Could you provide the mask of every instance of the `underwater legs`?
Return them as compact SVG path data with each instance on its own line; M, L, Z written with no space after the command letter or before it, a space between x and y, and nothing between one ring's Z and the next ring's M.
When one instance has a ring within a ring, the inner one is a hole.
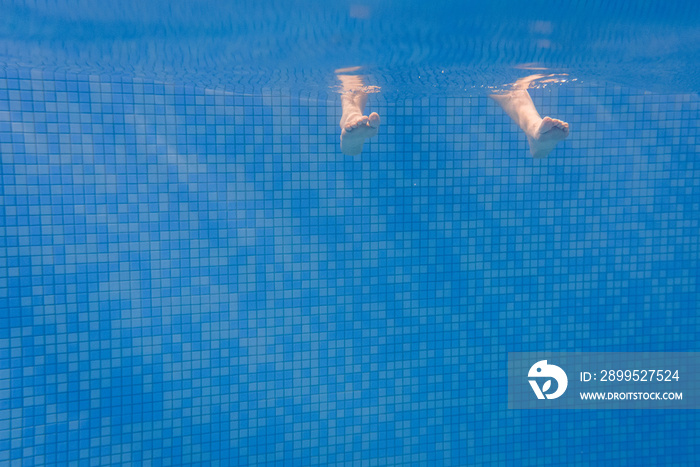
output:
M361 153L365 139L375 136L378 132L378 128L380 124L380 117L375 111L368 116L363 115L368 96L363 89L364 84L361 76L341 74L342 70L338 70L337 75L342 85L341 103L342 107L342 114L340 122L341 132L341 151L347 155L357 155Z
M516 81L513 91L503 94L494 94L490 96L493 100L497 102L511 118L525 133L528 139L531 152L534 158L545 158L554 148L558 142L566 138L569 133L569 125L564 121L547 117L542 118L537 111L527 89L530 83L535 79L543 77L543 75L533 75Z

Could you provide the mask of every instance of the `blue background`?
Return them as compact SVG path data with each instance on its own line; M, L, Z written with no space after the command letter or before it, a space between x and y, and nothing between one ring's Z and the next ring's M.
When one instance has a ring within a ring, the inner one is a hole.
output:
M0 80L0 150L2 154L2 227L0 264L0 461L22 465L92 465L265 464L460 465L486 463L693 464L697 456L698 425L695 411L520 412L507 410L507 351L697 351L700 170L697 159L699 103L698 96L644 94L613 86L556 86L531 91L539 110L569 121L572 133L546 160L531 159L524 136L488 97L428 98L386 102L379 93L371 95L368 110L379 111L385 124L359 157L342 156L338 147L339 95L332 93L309 97L266 92L251 96L116 77L44 73L20 69L3 71Z
M548 2L477 4L466 2L334 2L324 7L301 1L223 5L215 2L120 2L119 9L88 0L69 0L48 4L4 1L0 43L0 465L294 465L696 465L699 441L697 411L519 411L507 409L507 352L699 351L700 146L699 10L694 2L574 2L555 10ZM485 88L505 86L534 66L567 73L569 82L530 90L539 112L569 122L571 135L546 160L532 160L523 134L488 96ZM380 113L383 126L358 157L346 157L339 150L340 99L334 67L366 64L367 84L383 88L370 96L367 110Z

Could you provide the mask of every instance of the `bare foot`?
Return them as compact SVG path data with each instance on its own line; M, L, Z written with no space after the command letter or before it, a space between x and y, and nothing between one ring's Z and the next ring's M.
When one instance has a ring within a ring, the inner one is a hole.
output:
M502 94L494 94L490 96L493 100L497 102L511 118L524 132L528 139L531 152L534 158L544 158L554 149L558 142L566 138L569 133L569 125L564 121L547 117L542 118L537 111L527 89L534 80L543 78L543 75L533 75L516 81L513 90Z
M344 123L341 134L341 151L347 155L357 155L361 153L365 139L373 137L377 134L380 123L380 117L375 111L368 116L360 115L354 115L347 119Z
M566 122L545 116L537 127L530 131L526 132L527 134L531 152L534 158L544 158L553 150L558 143L568 137L569 133L569 126Z
M350 69L336 70L337 76L341 83L342 87L341 101L342 105L342 114L340 122L341 132L341 150L344 154L353 156L361 153L365 139L376 136L380 123L380 117L375 111L368 116L363 114L368 98L368 92L380 90L375 87L366 87L362 76L344 74L359 71L360 67L348 68Z

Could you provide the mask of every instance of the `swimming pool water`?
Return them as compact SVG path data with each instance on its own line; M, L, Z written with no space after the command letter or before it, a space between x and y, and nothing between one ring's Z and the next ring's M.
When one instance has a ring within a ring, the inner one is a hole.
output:
M694 61L683 70L663 68L695 56L694 46L667 48L695 37L691 3L661 9L649 2L633 12L612 4L599 30L576 29L568 35L589 45L568 63L562 48L512 45L517 32L529 45L545 39L575 49L556 35L567 19L549 12L533 31L536 12L501 5L467 16L473 6L448 3L427 9L418 3L348 3L292 9L292 21L281 7L171 4L129 5L119 13L85 1L60 5L11 3L2 41L0 83L0 462L9 465L591 465L692 465L697 462L698 422L696 410L520 411L507 409L507 353L519 351L697 351L700 199L700 107ZM568 121L572 134L544 160L531 159L524 135L480 87L504 85L532 71L512 67L515 63L540 62L577 80L530 90L539 112ZM338 150L340 105L333 68L365 63L369 81L383 90L370 96L367 110L380 113L383 125L359 157L346 157ZM627 24L652 33L663 54L637 46L630 61L615 65L619 48L602 47L597 58L610 65L597 72L583 60L594 44L631 44L639 37ZM336 53L348 30L376 31L381 40L352 42L344 58ZM647 63L648 90L624 73ZM442 50L438 44L448 35L456 45L470 43L469 53ZM457 33L462 16L483 27L473 36ZM495 30L498 36L482 55L474 54ZM595 15L574 4L583 26ZM595 43L613 23L621 33ZM498 11L506 11L507 23L491 22ZM344 25L334 40L332 24Z

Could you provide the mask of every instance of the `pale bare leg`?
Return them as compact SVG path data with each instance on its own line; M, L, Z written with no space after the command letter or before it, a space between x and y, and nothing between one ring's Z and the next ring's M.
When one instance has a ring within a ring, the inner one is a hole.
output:
M533 75L516 81L513 91L503 94L494 94L490 96L493 100L497 102L511 118L527 135L531 152L534 158L544 158L554 149L557 144L569 135L569 125L564 121L547 117L542 118L537 111L527 89L532 81L543 77L543 75Z
M365 139L375 136L377 134L380 123L380 117L375 111L368 116L363 115L365 106L367 101L367 93L363 90L364 84L361 76L357 75L348 75L339 73L337 76L341 82L343 95L341 95L342 113L340 122L341 132L341 151L347 155L357 155L361 153Z

